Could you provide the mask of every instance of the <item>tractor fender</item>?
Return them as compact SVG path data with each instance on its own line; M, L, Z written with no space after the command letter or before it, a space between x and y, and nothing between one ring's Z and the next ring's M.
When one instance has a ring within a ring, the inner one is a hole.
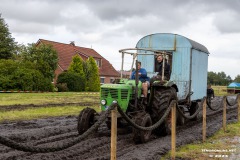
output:
M168 81L167 84L166 82L164 86L169 87L171 87L175 89L176 91L177 92L178 92L178 88L176 84L172 81Z
M170 88L170 87L175 89L176 91L177 92L178 92L178 88L176 84L172 81L155 81L154 84L153 82L151 86L154 87L161 87Z

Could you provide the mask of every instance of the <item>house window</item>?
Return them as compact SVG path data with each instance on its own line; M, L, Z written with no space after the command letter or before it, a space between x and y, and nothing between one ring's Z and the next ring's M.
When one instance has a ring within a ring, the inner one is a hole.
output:
M100 83L103 84L104 84L105 78L106 77L100 77Z
M96 63L98 67L101 67L101 59L95 59Z
M110 83L114 83L115 80L116 79L111 77L110 79Z

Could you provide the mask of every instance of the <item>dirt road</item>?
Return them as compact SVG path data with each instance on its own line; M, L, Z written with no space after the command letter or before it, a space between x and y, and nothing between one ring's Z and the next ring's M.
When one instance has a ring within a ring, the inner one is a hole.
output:
M77 129L77 117L73 116L67 116L69 117L64 117L41 119L11 123L4 123L0 124L0 135L7 137L20 143L25 143L29 145L40 146L53 146L58 143L66 143L71 140L72 140L78 136ZM62 151L47 153L33 153L18 151L0 144L0 159L3 160L16 159L27 160L57 160L61 159L78 160L92 159L99 160L110 159L110 133L105 124L102 124L97 132L82 141L76 145ZM171 136L159 137L152 135L151 139L148 143L142 144L134 144L129 128L125 129L119 130L117 140L117 160L159 160L161 156L171 149ZM197 121L188 121L186 125L177 128L177 146L187 144L202 139L202 124L201 118ZM206 114L210 115L207 118L207 136L211 136L222 127L222 111L215 112L208 110ZM228 108L227 117L227 122L230 123L237 120L237 105ZM219 105L221 101L221 97L216 97L213 102L213 106Z

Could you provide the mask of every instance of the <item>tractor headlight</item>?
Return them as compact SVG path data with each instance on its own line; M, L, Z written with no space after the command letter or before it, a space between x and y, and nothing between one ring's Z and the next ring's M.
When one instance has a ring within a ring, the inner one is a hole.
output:
M104 105L106 105L106 100L104 98L102 101L101 99L101 104Z
M113 103L115 104L119 102L117 100L113 100L112 104Z

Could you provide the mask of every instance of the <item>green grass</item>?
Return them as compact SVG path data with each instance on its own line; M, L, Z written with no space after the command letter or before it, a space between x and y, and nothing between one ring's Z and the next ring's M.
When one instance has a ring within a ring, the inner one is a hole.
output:
M51 92L47 93L0 93L0 107L6 105L19 105L17 104L24 105L30 104L39 105L46 105L46 107L27 108L25 109L17 110L19 109L8 110L0 112L0 122L6 121L27 120L40 118L51 117L71 115L78 115L79 113L86 106L59 106L53 107L47 106L47 104L51 104L74 103L99 103L99 93L91 94L83 92ZM93 108L98 112L100 112L100 109L98 105L91 106L91 108Z
M224 133L223 129L220 130L213 136L207 139L206 142L202 143L203 142L197 142L193 144L186 145L181 147L176 150L176 157L184 159L192 159L197 160L213 158L220 158L216 156L224 156L226 159L226 156L230 156L231 153L236 154L236 153L240 154L240 146L238 141L233 141L233 138L236 137L240 138L240 122L236 123L230 124L228 124L226 133ZM162 159L170 159L170 153L171 155L170 151L169 153L165 155ZM218 152L215 150L219 150L223 152ZM209 150L213 150L211 151L209 153Z
M214 91L215 96L226 96L231 94L227 93L227 86L212 86L212 88Z
M99 102L99 93L91 94L87 94L84 92L51 92L47 93L0 93L0 106L3 105L12 105L21 104L21 105L32 104L39 105L37 104L62 103L70 103L89 102Z
M62 106L60 107L49 107L33 108L22 110L14 110L2 112L0 112L0 122L7 121L26 120L36 119L41 118L52 117L61 116L74 115L78 115L82 109L86 108L82 106ZM100 110L99 106L92 106L91 108L95 109L98 112L100 112Z

